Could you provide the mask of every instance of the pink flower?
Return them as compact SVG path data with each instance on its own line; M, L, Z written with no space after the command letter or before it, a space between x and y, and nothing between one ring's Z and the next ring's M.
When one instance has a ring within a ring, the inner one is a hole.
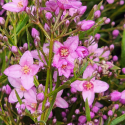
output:
M121 93L120 103L121 102L123 104L125 104L125 91L124 89Z
M63 90L62 90L58 92L57 95L55 102L56 106L62 108L68 108L68 104L61 96L63 92Z
M14 87L16 88L12 90L9 96L8 102L9 100L10 103L14 103L18 101L16 96L15 91L16 90L21 99L22 98L23 98L24 95L24 99L27 95L27 94L31 92L32 91L34 91L33 88L29 90L26 90L23 86L21 82L21 79L20 78L16 78L8 77L8 79L10 83L13 87Z
M79 40L78 36L73 36L75 37L71 37L67 39L64 43L64 45L61 43L57 41L55 41L53 50L55 54L53 60L53 66L57 67L55 66L57 66L59 61L62 59L64 59L72 63L74 63L74 59L77 58L77 53L74 51L77 49Z
M19 65L17 64L11 66L6 69L5 68L4 74L11 77L16 78L21 78L21 81L24 88L28 90L34 85L33 82L34 79L33 76L36 75L37 71L38 73L39 67L40 66L33 64L33 58L30 52L31 51L26 51L23 55L20 60Z
M70 75L73 70L74 67L75 66L68 61L63 59L60 61L59 60L57 67L59 72L59 76L62 76L63 75L67 78L69 78Z
M10 2L2 6L2 8L4 8L6 10L13 12L19 12L24 11L28 4L28 0L11 0L14 2Z
M34 28L32 28L31 34L33 38L37 38L35 37L40 35L40 34L38 30Z
M88 102L90 106L93 102L94 100L94 96L95 94L93 93L100 93L106 91L109 87L109 85L107 83L100 80L95 80L95 78L94 78L89 81L81 81L77 80L72 83L71 82L71 87L72 87L79 91L82 91L82 95L85 102L87 98L88 100ZM84 72L83 74L83 78L86 79L87 77L91 77L94 70L93 70L92 66L88 66Z

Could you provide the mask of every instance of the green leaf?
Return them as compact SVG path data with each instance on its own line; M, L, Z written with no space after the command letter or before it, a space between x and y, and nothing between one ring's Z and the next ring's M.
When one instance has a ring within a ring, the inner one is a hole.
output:
M22 104L22 101L19 96L16 90L15 89L15 93L20 105Z
M80 72L77 77L81 76L87 67L88 66L88 62L86 62L83 68L81 68Z
M2 58L2 71L1 69L2 73L3 73L6 67L6 50L4 50Z
M37 88L39 84L39 83L35 75L34 78L34 83Z
M121 122L125 120L125 114L121 115L120 117L118 117L111 122L110 125L116 125Z
M7 76L3 74L4 75L0 76L0 83L1 83L8 78L7 77Z
M115 65L111 68L109 69L113 70L117 70L121 69L121 68Z
M36 123L44 123L44 125L45 125L47 124L43 121L39 121Z
M28 15L22 20L24 21L20 21L17 26L16 31L17 35L21 30L24 26L25 26L29 19Z
M88 103L88 99L86 97L85 108L85 109L87 121L91 121L90 112L89 104Z
M118 75L117 79L124 79L125 77L125 75Z
M125 30L124 28L122 41L121 48L121 66L124 67L125 67Z
M31 40L30 35L27 27L26 30L27 36L28 46L28 50L31 50L30 45L30 38Z

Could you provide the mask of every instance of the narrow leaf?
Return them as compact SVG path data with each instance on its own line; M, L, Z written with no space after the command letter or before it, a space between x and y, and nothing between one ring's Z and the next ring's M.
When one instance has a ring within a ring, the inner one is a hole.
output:
M125 67L125 28L124 28L122 41L121 48L121 66L124 67Z
M90 112L89 104L88 103L88 99L86 99L85 105L85 109L87 121L91 121Z
M121 68L115 65L111 68L109 69L113 70L117 70L121 69Z
M118 117L111 122L110 125L116 125L121 122L125 120L125 114L121 115L120 117Z
M4 75L0 76L0 83L7 79L7 76L3 74Z
M15 93L20 105L22 104L22 101L19 96L16 90L15 89Z

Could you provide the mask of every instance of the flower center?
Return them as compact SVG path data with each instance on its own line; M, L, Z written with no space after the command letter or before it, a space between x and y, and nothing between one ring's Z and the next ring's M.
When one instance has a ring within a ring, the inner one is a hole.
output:
M34 109L36 109L37 105L37 103L31 103L31 107Z
M23 7L22 1L19 1L17 5L17 7Z
M69 53L68 49L63 47L63 48L60 49L60 56L62 57L66 57L70 54Z
M67 65L62 65L61 67L62 69L66 69Z
M87 82L83 84L84 89L89 90L93 88L94 87L93 83L89 82Z
M20 89L21 91L25 92L26 90L21 84Z
M25 65L22 69L22 70L24 74L28 74L30 71L30 70L29 66Z

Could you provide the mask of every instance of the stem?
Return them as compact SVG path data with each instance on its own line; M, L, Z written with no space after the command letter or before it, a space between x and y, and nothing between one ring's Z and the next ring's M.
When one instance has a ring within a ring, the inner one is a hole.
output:
M43 27L39 21L38 23L36 23L40 28L43 32L48 40L50 40L50 37Z
M47 75L45 87L45 94L46 95L47 95L48 91L48 87L50 80L51 66L52 59L53 47L53 42L54 44L53 38L53 34L51 34L51 37L49 51L49 59L48 64ZM46 97L45 98L42 105L42 110L44 110L46 101L47 101L47 97L45 96ZM44 112L41 116L41 120L45 119L44 118L44 114L45 114ZM41 123L40 125L42 125Z

